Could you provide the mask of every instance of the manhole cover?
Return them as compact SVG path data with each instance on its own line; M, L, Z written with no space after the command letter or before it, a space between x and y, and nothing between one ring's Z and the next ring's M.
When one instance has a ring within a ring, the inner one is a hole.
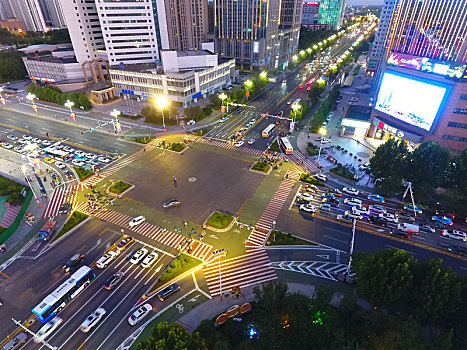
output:
M187 181L191 182L195 182L197 180L196 177L191 177L187 179L189 180Z
M364 152L358 152L356 155L361 158L369 158L370 156L368 153Z

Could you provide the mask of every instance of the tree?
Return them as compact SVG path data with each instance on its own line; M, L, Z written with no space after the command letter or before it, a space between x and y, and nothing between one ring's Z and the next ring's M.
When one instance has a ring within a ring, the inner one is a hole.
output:
M315 85L311 86L309 94L310 100L313 103L317 101L320 97L322 90L317 84L313 84Z
M218 97L220 96L216 94L210 94L209 96L209 100L212 105L214 105L213 109L219 109L222 104L222 100Z
M166 322L162 322L152 329L151 336L137 345L137 350L205 350L205 344L204 339L200 337L199 332L188 333L180 324L176 323L170 325Z
M187 117L193 120L197 121L203 118L203 111L201 107L199 106L192 106L190 107L185 108L184 113Z
M376 179L384 178L393 175L403 178L403 174L405 165L405 160L409 153L403 141L390 137L388 141L378 147L374 155L370 160L371 170L374 177Z
M353 271L356 273L356 281L358 289L363 292L372 305L386 307L391 310L396 310L403 311L407 310L409 300L412 294L413 286L413 270L416 262L412 255L402 250L394 249L379 250L373 254L362 252L358 252L354 253Z
M27 74L26 69L21 57L25 55L21 52L5 51L0 51L0 82L7 82L15 80L24 79Z

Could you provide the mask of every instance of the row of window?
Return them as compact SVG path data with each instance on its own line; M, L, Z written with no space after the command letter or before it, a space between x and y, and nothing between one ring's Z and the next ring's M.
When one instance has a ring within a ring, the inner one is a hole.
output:
M448 125L448 127L452 127L459 128L467 129L467 123L451 122L449 122Z
M467 142L467 137L454 136L450 135L443 135L443 137L441 138L448 140L456 141Z
M467 115L467 109L463 108L454 108L453 112L454 114L458 114Z

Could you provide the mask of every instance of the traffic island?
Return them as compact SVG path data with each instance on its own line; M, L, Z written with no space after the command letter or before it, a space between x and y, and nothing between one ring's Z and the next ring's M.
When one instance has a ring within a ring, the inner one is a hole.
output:
M250 171L262 174L267 175L271 172L272 168L266 161L257 161L257 162L253 164L253 165L250 169Z
M79 167L73 167L74 170L78 176L80 181L82 181L88 178L94 174L92 171L85 168Z
M285 233L275 230L273 230L269 236L269 237L266 243L267 246L271 246L292 245L304 245L319 246L316 243L294 236L289 233Z
M56 241L67 233L73 230L79 226L77 225L83 224L89 217L88 215L78 211L74 211L65 223L61 230L57 233L50 243L51 244Z
M343 166L341 165L343 164L338 163L336 167L329 170L334 174L340 176L352 181L356 181L358 180L352 172Z
M235 218L231 215L219 212L220 211L214 211L210 216L205 222L204 225L205 225L211 230L217 232L223 232L227 231L232 227L235 222Z
M117 181L119 182L113 182L111 186L108 188L108 192L116 195L120 198L127 192L134 188L136 186L122 181Z
M310 174L302 173L299 179L299 182L325 187L325 183L311 176Z
M153 140L154 139L148 138L135 138L131 139L132 141L143 144L147 144Z

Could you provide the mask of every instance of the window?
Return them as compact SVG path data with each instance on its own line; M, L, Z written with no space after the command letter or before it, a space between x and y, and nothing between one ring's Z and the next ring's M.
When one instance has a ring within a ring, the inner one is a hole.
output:
M467 129L467 123L450 122L448 123L448 127L452 127L459 128Z
M467 100L467 94L461 94L460 96L460 100Z
M454 108L453 112L454 114L458 114L467 115L467 109L463 108Z
M447 140L458 141L467 142L467 138L458 136L447 135L443 135L443 137L442 138Z

